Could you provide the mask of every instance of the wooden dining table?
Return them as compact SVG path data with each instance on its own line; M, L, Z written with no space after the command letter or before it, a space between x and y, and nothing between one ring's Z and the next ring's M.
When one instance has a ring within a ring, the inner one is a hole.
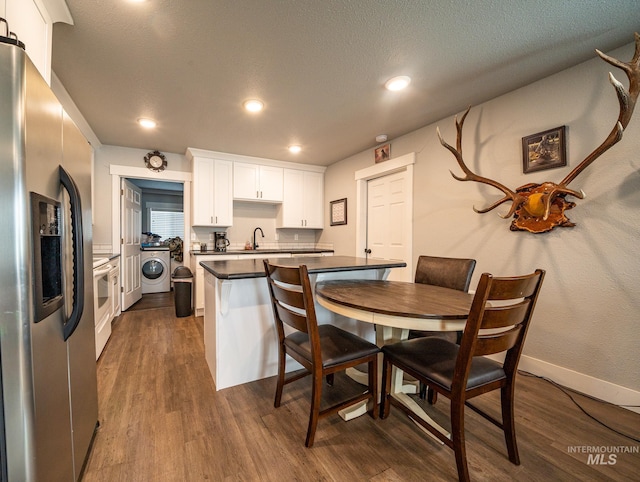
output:
M463 331L473 300L473 295L462 291L425 284L396 281L368 280L336 280L317 283L315 287L316 300L319 305L338 315L376 325L376 342L379 346L408 338L409 330L440 331ZM437 424L408 394L416 392L415 384L405 384L402 371L394 367L391 382L391 396L410 408L422 418L447 436L447 431ZM366 408L355 406L340 414L346 421L365 412ZM366 384L366 375L350 369L347 375Z

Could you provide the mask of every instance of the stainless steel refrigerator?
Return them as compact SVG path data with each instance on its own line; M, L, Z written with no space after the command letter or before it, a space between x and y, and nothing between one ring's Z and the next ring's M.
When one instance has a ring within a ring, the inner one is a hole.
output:
M0 462L3 481L78 481L97 426L98 416L93 305L91 210L91 147L72 121L22 49L14 44L0 42L0 229L3 253L0 259L0 402Z

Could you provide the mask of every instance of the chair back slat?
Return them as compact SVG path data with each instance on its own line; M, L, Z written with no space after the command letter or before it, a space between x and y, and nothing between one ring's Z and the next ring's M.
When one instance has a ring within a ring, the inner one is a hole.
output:
M291 285L287 287L278 284L272 280L269 280L275 297L281 304L285 304L298 309L303 310L305 307L303 293L298 286L296 290L296 285Z
M296 285L301 286L301 281L300 272L298 267L287 267L275 265L268 264L268 260L265 260L265 266L267 266L269 277L273 280L283 283L292 285Z
M474 356L481 356L494 354L503 352L513 347L517 343L519 334L522 328L521 324L509 329L509 330L497 333L485 334L479 335L474 350Z
M291 310L284 306L280 302L275 305L279 321L286 324L299 331L303 332L308 333L307 318L304 314L297 313Z
M519 298L528 298L535 292L538 282L538 277L533 275L525 276L509 278L493 278L492 281L488 299L491 300L511 300Z
M506 306L486 307L482 319L480 329L484 329L503 328L521 323L527 315L528 309L531 301L527 299L515 304Z

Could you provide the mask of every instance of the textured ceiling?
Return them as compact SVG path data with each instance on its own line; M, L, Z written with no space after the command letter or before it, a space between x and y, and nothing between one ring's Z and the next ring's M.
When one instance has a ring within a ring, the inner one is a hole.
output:
M607 51L632 42L634 31L640 31L640 0L433 0L148 0L140 5L126 0L67 0L75 25L57 23L54 28L52 68L101 142L105 144L183 154L188 147L313 164L328 165L376 145L375 136L384 133L393 138L594 57L594 48ZM383 90L384 81L395 75L410 75L413 81L406 90L394 93ZM266 104L263 113L251 115L241 110L242 101L256 96ZM156 131L145 131L135 124L138 117L152 117L159 123ZM302 145L304 151L294 156L285 149L293 143Z

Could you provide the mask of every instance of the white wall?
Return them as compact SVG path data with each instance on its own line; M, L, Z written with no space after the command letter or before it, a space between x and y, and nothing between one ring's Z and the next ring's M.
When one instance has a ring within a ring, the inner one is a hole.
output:
M93 233L94 245L112 245L112 184L110 172L110 165L134 167L144 167L144 156L151 150L136 149L113 146L103 145L95 150L94 159L94 220ZM190 165L187 159L182 155L167 153L165 155L168 164L167 169L173 171L190 172ZM164 173L158 173L157 180L163 180Z
M472 283L473 288L482 272L491 272L497 275L516 275L540 267L548 272L524 351L531 365L550 367L568 380L579 377L578 388L591 393L591 384L603 387L606 381L631 390L624 393L632 398L640 393L640 321L640 112L636 112L621 142L594 163L569 185L574 189L583 189L587 194L567 216L578 225L573 228L558 228L547 234L509 231L510 221L499 218L497 212L507 212L505 206L484 215L473 213L472 206L483 208L501 197L501 193L490 186L453 180L448 170L461 174L454 157L440 145L436 135L437 124L446 140L455 145L454 118L447 118L390 142L393 157L416 151L417 155L414 174L414 253L444 256L474 257L478 262ZM476 172L499 181L513 189L530 182L559 181L605 138L613 126L618 112L617 98L606 73L613 68L599 59L595 59L473 108L465 124L463 149L467 165ZM325 199L348 198L348 226L326 227L319 242L333 243L336 254L353 254L355 247L355 171L374 164L372 149L344 160L329 167L325 175ZM568 126L568 167L526 175L522 173L521 137L561 125ZM612 53L627 62L633 55L633 44ZM626 74L616 69L613 74L627 86Z

